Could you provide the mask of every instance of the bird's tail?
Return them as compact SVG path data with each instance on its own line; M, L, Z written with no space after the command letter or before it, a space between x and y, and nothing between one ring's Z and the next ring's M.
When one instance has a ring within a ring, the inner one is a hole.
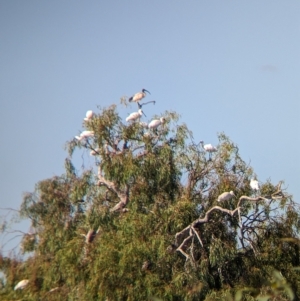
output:
M129 102L132 102L133 98L134 97L130 97L129 100Z

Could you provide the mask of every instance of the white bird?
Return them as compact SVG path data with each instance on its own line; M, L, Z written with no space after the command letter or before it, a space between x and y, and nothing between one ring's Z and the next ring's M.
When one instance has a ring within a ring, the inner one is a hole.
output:
M92 119L93 115L94 114L92 110L88 110L86 113L86 118L84 118L84 121L90 121L88 120Z
M144 114L142 110L140 109L139 108L138 112L134 112L129 115L126 119L127 122L132 121L136 121L134 120L141 119L139 118L143 115L141 114Z
M229 191L231 192L225 192L220 195L219 196L217 201L220 202L226 201L231 199L232 197L236 197L234 193L232 192L234 191Z
M148 128L151 129L155 129L159 126L165 122L165 118L163 117L159 118L161 119L155 119L151 121L148 125Z
M30 280L25 279L21 281L17 283L17 284L14 288L14 290L23 289L28 285L29 281Z
M253 178L251 178L250 182L250 186L253 190L258 191L259 189L259 185L258 181Z
M143 99L146 95L145 91L146 92L150 94L151 94L150 92L145 89L141 89L143 90L140 92L138 92L129 98L129 102L138 102Z
M94 131L83 131L79 136L75 136L76 139L80 141L84 139L84 138L93 137L94 135Z
M211 160L211 155L212 153L217 151L217 148L215 147L211 144L205 144L204 146L204 141L200 141L200 143L205 151L209 153L209 160Z

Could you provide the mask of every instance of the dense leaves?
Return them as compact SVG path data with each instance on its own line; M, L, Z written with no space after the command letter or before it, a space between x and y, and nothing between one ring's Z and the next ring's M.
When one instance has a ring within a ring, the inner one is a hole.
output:
M165 123L155 130L149 130L138 122L124 123L116 111L116 105L100 110L99 114L84 122L85 130L93 131L95 135L79 141L75 139L67 143L69 156L65 162L66 174L41 181L36 185L34 193L25 194L20 211L20 216L31 220L31 232L25 234L21 242L22 257L0 255L0 268L3 273L0 300L207 300L298 300L300 295L299 260L299 219L298 208L290 196L284 191L282 182L275 185L270 182L261 183L259 191L253 191L249 184L254 172L240 157L238 147L223 134L219 134L219 144L216 152L209 158L200 143L194 142L192 134L184 124L178 124L178 115L173 112L164 112ZM79 152L84 156L93 155L94 163L83 171L77 167L73 156ZM216 202L221 193L233 190L236 197L228 201ZM24 279L29 279L28 284L21 290L14 290L15 284Z

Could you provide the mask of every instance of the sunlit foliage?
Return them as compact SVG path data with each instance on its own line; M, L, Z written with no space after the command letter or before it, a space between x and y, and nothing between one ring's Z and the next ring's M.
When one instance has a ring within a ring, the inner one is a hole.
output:
M210 159L199 142L194 142L192 134L185 124L180 123L176 112L164 112L165 123L155 130L148 130L138 122L126 123L120 117L115 106L102 109L84 122L85 130L94 131L94 136L79 141L74 139L67 143L68 156L65 161L65 174L37 182L34 192L25 194L20 211L20 217L30 219L32 231L23 236L20 248L25 258L0 255L0 268L3 274L0 290L0 300L7 300L192 300L298 300L300 295L299 254L299 211L291 196L284 190L283 183L262 183L258 192L252 191L249 182L255 171L240 157L238 147L223 133L219 134L217 150ZM82 152L84 157L92 151L94 163L90 168L83 170L76 166L73 157L76 152ZM233 190L236 198L220 203L216 201L222 192ZM28 285L21 290L14 290L14 286L23 279L29 279Z

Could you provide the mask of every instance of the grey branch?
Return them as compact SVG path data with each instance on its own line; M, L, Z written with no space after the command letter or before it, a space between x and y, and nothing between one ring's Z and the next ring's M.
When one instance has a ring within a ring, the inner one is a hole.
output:
M129 200L129 185L126 184L126 186L125 190L122 190L117 187L115 183L104 178L103 174L102 176L102 171L100 166L99 164L98 171L98 178L99 180L97 184L99 186L104 185L110 190L117 194L117 195L120 200L110 211L112 212L117 211L122 211L123 208L128 204Z
M195 220L181 231L176 233L175 238L175 245L177 246L177 250L186 257L186 260L192 260L194 255L188 255L185 250L188 248L188 243L194 238L195 234L201 246L203 247L203 243L201 239L199 234L196 229L200 224L208 223L210 220L210 215L215 211L220 211L233 217L237 212L242 235L240 238L242 246L244 247L243 239L247 240L256 255L257 251L251 240L247 239L243 234L245 226L241 219L241 203L244 201L248 201L257 203L262 200L267 201L278 198L278 196L283 197L284 195L281 189L281 184L280 182L276 188L277 190L269 197L257 196L259 197L249 197L244 195L239 198L236 208L233 210L226 209L219 206L214 206L206 212L204 217L200 218L200 217ZM254 220L250 223L257 222L261 222L257 218L261 213L255 213Z

